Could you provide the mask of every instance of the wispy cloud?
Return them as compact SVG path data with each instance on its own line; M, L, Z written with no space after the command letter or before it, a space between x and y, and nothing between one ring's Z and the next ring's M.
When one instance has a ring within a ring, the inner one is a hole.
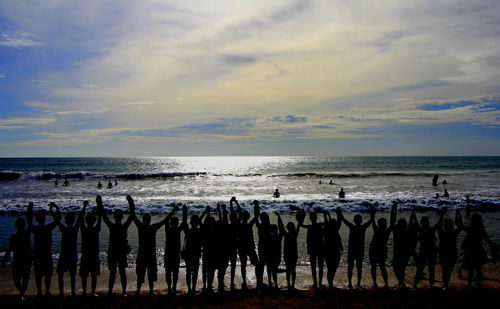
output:
M29 47L42 46L45 44L40 41L32 34L24 32L15 32L7 34L7 33L0 34L0 46L3 46L17 48Z

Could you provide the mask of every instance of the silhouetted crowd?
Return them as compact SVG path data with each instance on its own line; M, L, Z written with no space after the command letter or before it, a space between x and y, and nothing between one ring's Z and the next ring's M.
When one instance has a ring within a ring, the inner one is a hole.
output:
M26 220L19 218L15 221L16 233L12 235L5 259L9 253L13 253L12 272L15 285L22 298L27 288L33 263L38 297L42 295L42 281L45 286L45 294L49 295L53 269L52 252L52 230L57 226L61 232L61 249L56 269L60 294L64 296L64 273L69 271L72 296L76 294L75 287L78 260L77 239L79 230L81 235L81 254L79 271L83 295L87 295L87 278L91 277L91 294L94 295L101 268L99 253L99 236L102 220L109 228L109 245L107 253L107 261L109 272L109 285L108 294L112 294L118 270L123 295L126 295L127 279L125 271L128 265L127 257L131 250L128 240L128 229L132 222L138 227L138 246L136 263L137 291L139 295L147 273L150 294L152 294L157 275L156 234L160 228L165 227L165 246L164 261L168 294L176 294L181 258L185 262L187 291L195 294L201 259L202 292L212 293L214 280L218 281L218 291L225 291L224 281L228 267L230 274L230 288L235 289L236 262L239 255L242 281L241 288L247 289L247 261L254 265L257 288L278 287L278 269L283 259L286 270L287 289L295 290L296 270L298 258L297 240L301 227L307 230L306 242L314 288L323 288L323 269L326 262L326 280L329 288L334 288L334 278L340 263L343 246L339 231L343 223L350 229L347 247L348 282L351 289L354 266L357 270L357 286L360 287L365 249L365 234L369 227L373 227L373 237L369 246L370 271L374 287L378 287L376 271L379 267L384 283L384 287L388 289L388 276L386 267L389 237L393 234L392 267L400 288L406 288L405 281L406 268L411 258L415 261L416 271L412 286L417 287L422 278L424 267L428 268L429 286L434 286L437 256L441 265L443 288L448 289L451 274L458 260L457 237L463 230L466 234L461 246L463 253L463 262L460 268L468 270L468 286L472 286L474 279L480 286L482 266L489 261L482 242L487 242L495 260L498 252L498 246L491 242L485 230L479 213L471 215L469 224L465 224L458 209L454 220L446 218L443 210L437 223L431 225L428 216L422 216L419 222L414 211L408 221L403 218L397 219L397 203L392 206L389 222L384 218L375 219L375 206L370 205L370 219L363 223L362 215L356 214L351 222L344 217L340 208L336 209L334 219L329 212L311 212L309 216L310 224L305 224L305 211L296 212L296 222L283 222L279 213L275 212L278 225L271 224L269 214L260 210L258 201L253 202L254 210L253 219L248 211L243 210L235 197L230 198L229 207L224 204L217 204L216 216L212 216L210 206L200 215L194 214L188 219L188 208L183 205L181 222L173 215L179 210L177 206L160 222L151 224L151 215L145 214L139 220L132 196L127 196L130 212L129 218L123 222L124 215L122 210L114 210L111 221L104 209L101 196L97 196L96 201L98 211L86 213L88 202L84 202L83 207L77 217L70 213L65 215L63 224L59 207L52 202L49 207L53 222L46 224L46 213L39 211L33 214L33 204L29 203ZM257 226L258 238L256 249L253 230ZM31 251L31 233L34 237L34 247ZM318 214L323 216L323 222L318 222ZM267 273L267 286L264 282L265 269ZM38 223L33 225L33 215ZM181 243L181 233L185 239Z

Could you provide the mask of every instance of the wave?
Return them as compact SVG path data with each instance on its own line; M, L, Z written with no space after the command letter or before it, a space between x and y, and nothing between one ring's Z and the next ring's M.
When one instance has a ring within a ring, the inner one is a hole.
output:
M84 171L64 173L58 173L51 171L23 172L5 170L0 172L0 182L16 181L66 179L85 179L89 178L96 179L105 179L114 178L128 180L136 180L156 178L193 177L201 176L205 177L209 176L214 177L266 177L289 178L313 178L320 179L325 178L334 179L357 178L390 177L431 177L437 174L444 177L454 175L458 175L483 174L500 173L500 170L469 171L451 172L425 172L415 171L403 172L399 171L365 172L333 173L318 173L314 172L296 173L273 174L253 173L220 173L198 172L167 172L145 173L97 173Z
M374 205L377 211L389 212L393 204L397 202L399 210L415 210L421 212L432 211L438 211L442 209L463 209L467 208L466 201L461 199L420 199L411 198L407 199L367 200L355 200L343 199L329 200L325 199L311 200L260 200L261 211L267 212L293 213L299 210L322 212L334 212L336 208L340 207L344 212L369 212L369 205ZM162 203L152 200L144 200L140 203L136 203L136 213L163 214L171 212L174 207L181 208L184 204L188 205L189 212L200 214L204 212L207 205L211 206L213 211L215 211L217 203L211 200L194 200L172 201ZM471 200L470 209L480 211L500 211L500 200L491 198ZM81 200L59 200L49 199L60 206L61 212L66 213L74 213L80 211L81 207ZM27 206L12 201L0 206L0 214L21 214L26 213ZM128 212L128 205L124 199L117 200L105 200L105 208L108 213L118 209ZM48 212L48 206L49 200L43 201L35 201L35 211L43 211ZM241 208L253 214L253 209L252 200L240 200ZM91 206L89 206L89 211L96 211L96 208L91 201Z

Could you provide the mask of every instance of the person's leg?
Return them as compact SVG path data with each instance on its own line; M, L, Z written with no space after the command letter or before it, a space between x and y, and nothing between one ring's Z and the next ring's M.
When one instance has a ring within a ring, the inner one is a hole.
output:
M124 266L120 266L119 269L119 275L120 275L122 291L122 295L126 295L127 279L126 273L126 269Z
M61 270L59 273L58 271L58 282L59 292L59 296L62 297L64 296L64 274Z
M380 260L379 263L380 270L384 281L384 287L387 288L388 288L388 274L387 272L385 262L385 258L384 260Z
M416 260L416 272L415 274L413 287L416 288L422 277L423 271L425 267L425 257L421 254L419 254Z
M234 249L231 254L230 259L230 288L233 289L234 289L235 285L234 282L236 266L237 258L237 253L236 249Z
M376 258L373 256L371 254L369 258L370 262L370 271L373 282L373 286L374 288L378 288L377 280L377 276L376 272L377 264ZM382 265L380 265L381 271L382 269Z
M179 272L179 265L175 265L175 268L173 269L172 280L172 290L174 294L175 295L177 291L178 276Z
M429 277L429 284L432 288L435 282L435 261L436 259L434 255L430 256L428 261Z
M310 256L311 272L312 277L313 281L313 287L316 288L317 286L316 268L316 256L311 254Z
M322 255L318 255L318 271L319 287L323 287L322 280L323 280L323 276L324 268L323 270L324 261L324 257Z
M165 276L168 290L168 294L172 294L172 270L171 265L165 264Z
M241 287L244 288L246 288L247 285L246 280L246 274L247 256L245 252L245 255L240 254L240 261L241 265L240 267L242 279L242 283Z
M91 294L94 295L95 295L96 288L97 284L97 276L96 274L92 274L91 277Z
M116 277L117 271L116 272L116 267L110 267L109 272L108 292L108 295L112 295L114 285Z
M30 276L30 271L28 271L22 275L21 289L19 291L20 293L20 297L23 298L26 291L28 287Z
M194 294L196 291L196 287L198 278L199 268L199 261L198 261L193 265L192 276L192 280L191 285L192 283L192 287L191 289Z
M45 295L48 296L50 295L51 280L51 276L50 274L46 274L44 277L45 291Z
M363 255L360 255L356 257L356 261L357 273L357 287L361 287L362 271L363 263L362 265L363 259Z
M348 254L348 285L349 289L352 289L352 276L354 265L354 257L351 255L353 254Z
M74 296L76 295L76 264L75 266L70 268L70 279L71 291L71 295Z

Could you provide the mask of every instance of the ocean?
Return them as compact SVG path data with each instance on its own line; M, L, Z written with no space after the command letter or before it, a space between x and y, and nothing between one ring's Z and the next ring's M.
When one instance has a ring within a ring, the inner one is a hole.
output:
M77 212L85 199L95 205L95 196L100 193L108 209L127 208L126 195L131 194L136 201L138 212L147 213L166 213L175 205L187 204L193 212L201 211L208 205L214 206L218 202L228 202L232 196L236 196L244 208L250 208L252 200L260 200L263 210L289 212L298 209L332 210L340 205L346 211L366 211L369 203L378 202L379 209L389 209L394 202L398 202L401 209L463 208L466 204L465 196L470 195L472 207L500 208L500 157L154 157L150 158L0 158L0 213L24 213L29 200L35 203L35 209L47 209L47 204L51 202L58 204L63 212ZM451 198L435 198L437 192L441 196L446 188ZM346 193L346 199L338 199L338 192L342 187ZM437 187L432 185L432 177L437 174L439 178ZM273 198L274 189L279 189L281 197ZM68 187L63 186L64 178L70 182ZM99 181L104 185L102 189L96 188ZM113 183L113 188L107 189L108 181Z
M368 205L377 203L377 217L388 217L388 210L395 201L401 211L399 216L409 218L409 210L417 209L419 217L425 214L431 218L431 223L437 221L439 208L460 209L466 207L465 195L470 195L471 209L480 210L487 230L493 241L500 242L500 196L500 157L154 157L142 158L0 158L0 257L5 250L10 235L15 232L13 223L18 216L24 217L27 203L31 200L35 205L35 210L48 210L47 203L54 202L60 206L62 212L79 212L84 200L90 200L89 210L95 210L95 197L100 193L106 208L110 211L117 209L129 210L125 195L132 195L136 203L137 213L153 213L153 222L157 222L175 206L187 205L191 213L201 213L207 205L215 207L218 202L229 204L230 197L235 196L243 207L252 213L251 201L259 199L262 211L283 213L284 222L294 221L294 211L299 209L332 211L340 206L349 220L357 213L361 212L364 220L368 220ZM305 231L301 231L299 238L299 264L306 265L308 261L305 245ZM129 230L129 240L133 250L128 261L133 265L137 246L137 232L133 223ZM103 228L100 235L102 256L101 262L105 264L108 236L107 228ZM60 234L56 228L53 233L53 251L55 260L59 249ZM163 256L164 229L157 234L158 256ZM341 230L342 241L347 245L348 230L344 225ZM450 198L435 198L436 192L441 196L445 189L449 192ZM337 197L341 187L346 193L345 200ZM367 229L366 248L371 240L371 229ZM434 186L431 181L435 174L439 176L438 184ZM279 198L274 198L273 193L277 188L281 194ZM69 187L62 186L65 179L69 180ZM106 188L109 181L114 185L111 189ZM103 188L97 189L98 182L102 182ZM272 222L276 222L275 216L271 215ZM452 218L454 213L447 214Z

